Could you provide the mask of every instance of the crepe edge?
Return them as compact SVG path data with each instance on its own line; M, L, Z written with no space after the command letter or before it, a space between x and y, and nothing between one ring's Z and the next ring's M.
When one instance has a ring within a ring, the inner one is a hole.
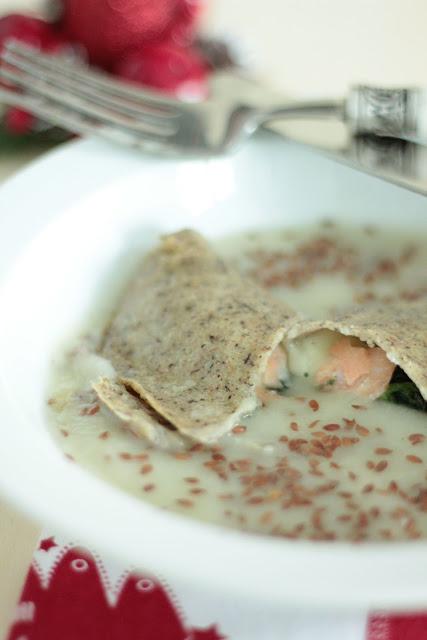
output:
M399 338L395 336L394 338L387 334L386 328L382 331L379 327L374 326L370 328L358 325L357 321L351 320L351 312L348 316L342 319L308 320L299 321L294 325L288 333L286 339L286 343L289 343L296 339L316 332L323 329L327 329L332 331L336 331L345 336L355 337L364 342L370 347L377 346L383 350L390 361L401 368L416 385L424 399L427 400L427 383L424 368L405 353L405 349L398 346ZM357 320L357 312L353 316Z
M261 405L256 393L256 388L261 381L270 356L276 347L283 342L286 332L286 327L282 326L274 333L270 342L271 346L263 355L257 368L254 372L252 383L247 395L243 398L235 411L222 421L198 427L188 428L177 423L176 417L164 408L160 402L138 382L133 379L120 377L116 379L102 378L92 385L99 398L124 424L133 433L138 437L144 437L157 446L168 448L176 445L177 433L193 440L207 444L212 443L231 431L238 423L241 418L254 412ZM155 420L143 403L147 404L155 414L171 423L178 433L170 431L158 421ZM141 403L128 390L129 386L139 396Z
M158 447L164 449L182 449L182 442L176 432L169 430L153 417L148 410L146 410L141 402L127 391L125 385L118 381L110 378L103 377L91 385L98 397L120 420L125 428L132 432L137 437L143 437L154 444Z

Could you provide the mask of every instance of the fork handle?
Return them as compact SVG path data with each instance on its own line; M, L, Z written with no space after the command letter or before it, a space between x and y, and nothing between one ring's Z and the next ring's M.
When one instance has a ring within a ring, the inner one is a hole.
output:
M341 100L339 101L326 100L320 101L293 103L280 107L261 110L256 114L258 125L265 124L272 121L282 119L333 118L344 119L345 113L345 102Z
M257 122L261 124L283 118L334 118L345 122L354 135L363 134L373 134L377 136L395 138L418 143L427 144L427 90L420 88L382 88L371 86L359 85L351 88L346 100L336 101L325 101L297 103L259 112Z

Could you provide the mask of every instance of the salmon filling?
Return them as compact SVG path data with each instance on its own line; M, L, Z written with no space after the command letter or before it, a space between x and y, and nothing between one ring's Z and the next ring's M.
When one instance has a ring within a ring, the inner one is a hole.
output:
M316 371L315 378L318 385L341 390L350 391L357 395L371 399L375 399L382 395L388 387L396 365L389 361L384 351L378 347L370 347L356 338L345 336L341 336L332 346L329 351L329 359Z
M384 351L376 346L371 347L357 338L350 336L345 336L329 330L321 330L312 334L299 338L288 345L289 368L292 375L301 376L312 379L313 385L324 391L341 391L350 392L357 396L368 399L374 400L385 394L397 366L390 361Z
M272 352L267 364L263 379L263 384L266 389L275 390L287 389L287 382L289 377L286 352L281 345L278 345Z

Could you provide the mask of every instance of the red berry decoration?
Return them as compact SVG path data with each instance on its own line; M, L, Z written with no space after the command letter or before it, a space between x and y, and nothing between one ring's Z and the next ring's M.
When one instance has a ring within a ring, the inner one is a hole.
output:
M47 52L56 53L65 47L66 43L61 35L57 33L51 24L43 20L18 14L11 14L4 17L0 18L0 50L2 50L7 39L15 39Z
M207 66L203 60L196 51L190 48L181 48L169 43L148 45L139 50L133 51L123 56L121 60L115 65L113 71L120 77L132 82L149 86L172 94L178 97L199 99L205 97L207 93Z
M37 119L31 114L19 108L9 108L6 112L4 118L4 123L7 130L11 133L17 135L27 134L31 131Z
M0 52L8 39L16 39L48 53L60 53L73 50L77 54L86 52L89 62L112 72L127 81L152 87L183 99L200 99L206 97L209 66L200 51L193 47L195 27L204 0L58 0L62 8L60 20L55 25L36 18L15 14L0 18ZM26 133L32 129L37 119L18 108L7 110L4 122L9 131L17 134Z
M162 35L162 40L168 40L177 45L183 46L187 46L193 41L195 24L201 12L201 4L200 0L180 0L174 15L173 21Z
M83 44L89 55L90 62L108 69L121 54L130 49L140 48L143 43L157 39L168 28L172 25L176 13L183 0L62 0L63 7L62 28L67 37Z
M3 49L6 42L11 39L19 40L31 46L49 53L58 53L67 49L68 45L61 35L56 32L54 26L47 22L40 19L18 14L11 14L4 17L0 18L0 51ZM31 131L36 121L34 116L18 108L11 108L6 111L4 118L4 122L5 126L9 132L18 135L28 133Z

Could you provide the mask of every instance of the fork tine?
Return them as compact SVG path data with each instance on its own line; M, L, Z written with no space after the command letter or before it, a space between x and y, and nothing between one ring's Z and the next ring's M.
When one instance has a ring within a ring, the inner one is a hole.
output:
M169 98L153 90L148 90L132 86L112 78L106 74L77 64L66 59L41 53L36 49L15 40L8 40L6 44L6 50L16 53L30 61L36 61L45 69L49 69L93 88L101 89L112 96L131 99L138 103L142 102L146 105L168 113L182 107L180 101Z
M61 85L59 78L57 85L47 83L26 73L21 73L9 68L0 68L0 77L25 90L29 93L48 99L67 108L113 125L139 133L158 137L160 139L164 139L176 132L177 126L172 122L164 121L157 125L143 120L129 117L111 109L100 106L87 98L67 92Z
M136 134L113 126L107 126L101 123L91 120L82 115L58 105L32 97L12 91L0 87L0 103L14 107L18 107L30 112L39 117L43 120L77 134L101 137L117 144L126 145L132 147L151 148L155 148L160 144L165 145L155 138Z
M83 94L87 97L92 99L96 97L97 101L107 107L120 108L121 112L137 117L141 116L156 123L164 119L170 119L179 115L179 111L170 109L166 110L162 107L154 107L142 100L135 101L134 99L119 97L115 96L103 89L93 86L93 83L83 80L84 72L80 73L81 79L70 77L64 72L64 61L53 69L49 59L48 63L38 54L31 55L27 52L6 48L2 54L2 59L9 64L25 70L39 78L46 81L56 82L60 79L62 86L72 92L78 91L79 95Z

